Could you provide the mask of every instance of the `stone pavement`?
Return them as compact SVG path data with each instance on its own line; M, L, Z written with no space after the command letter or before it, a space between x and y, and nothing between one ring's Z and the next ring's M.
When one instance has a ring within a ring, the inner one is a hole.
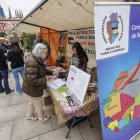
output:
M25 115L28 104L29 99L28 98L25 94L20 95L16 95L13 93L9 95L5 95L5 93L1 94L0 95L0 140L65 140L65 137L68 130L67 126L64 125L66 124L59 124L57 123L57 119L55 115L52 115L50 120L47 123L43 124L38 124L38 122L34 121L30 121L25 119ZM69 136L68 140L102 140L101 130L100 123L99 114L96 115L98 116L93 117L92 120L95 125L95 128L90 128L89 123L88 121L82 122L80 125L73 128ZM12 76L10 73L9 79L10 87L14 88L14 81ZM45 108L44 106L45 111L50 114L50 106L46 106Z
M0 140L65 140L66 132L67 134L68 128L64 125L66 124L59 124L57 123L57 119L55 115L52 115L50 120L47 123L39 125L38 122L34 121L28 121L25 119L25 115L28 104L29 99L28 98L25 94L20 95L16 95L13 93L9 95L1 94L0 95ZM80 125L73 128L69 136L68 140L102 140L101 128L100 123L100 117L98 113L97 115L92 118L92 122L93 122L95 127L94 128L90 128L89 123L88 121L82 122ZM14 87L14 81L12 77L12 75L9 76L10 87ZM51 112L50 110L51 106L47 106L43 108L45 110L47 114ZM136 140L140 140L140 135L137 135L135 139Z

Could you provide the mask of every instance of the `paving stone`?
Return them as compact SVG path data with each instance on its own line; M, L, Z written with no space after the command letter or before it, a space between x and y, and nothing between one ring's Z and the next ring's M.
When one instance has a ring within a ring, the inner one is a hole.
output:
M39 136L34 138L28 139L29 140L40 140L40 137Z
M137 134L134 139L135 140L140 140L140 134Z
M0 93L0 98L5 97L7 95L4 93Z
M65 123L61 124L58 124L58 121L56 115L51 115L51 119L52 117L51 121L53 130L64 127L65 125Z
M25 113L27 109L28 103L23 103L21 104L10 106L3 108L0 109L0 123L6 122L17 119L20 117L26 116L25 115Z
M7 101L8 101L6 96L3 96L3 99L1 96L0 101L0 108L3 107L9 106L8 105Z
M28 104L29 100L28 96L24 94L20 95L17 95L13 94L15 95L11 97L13 98L8 97L8 104L9 106L21 103L27 102Z
M66 140L66 138L65 138L68 131L68 128L67 127L63 127L63 128L58 129L47 133L40 136L40 140ZM83 138L80 133L78 129L78 127L74 127L71 131L70 135L69 136L68 140L83 140Z
M36 121L26 120L25 118L21 118L23 119L20 119L16 121L15 122L15 123L12 136L11 140L23 140L32 138L45 133L52 130L51 122L50 120L47 122L43 124L39 124L38 121Z
M3 96L3 98L0 98L0 107L3 107L15 105L21 103L28 102L29 100L29 99L26 95L22 94L23 95L16 95L14 94L10 96L9 95L7 96Z
M84 122L83 122L78 126L81 133L84 138L84 139L89 140L102 140L102 135L100 121L99 116L95 116L92 120L91 118L93 125L94 123L94 128L91 128L88 120L87 120Z
M0 140L10 140L11 135L14 123L14 121L11 122L2 124L0 124Z

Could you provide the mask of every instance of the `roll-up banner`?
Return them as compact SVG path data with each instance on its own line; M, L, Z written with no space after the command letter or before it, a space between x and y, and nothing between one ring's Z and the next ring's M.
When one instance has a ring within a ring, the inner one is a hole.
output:
M140 3L95 3L94 11L95 39L96 55L98 75L99 101L100 99L100 111L102 128L103 140L128 140L135 136L139 132L140 128Z

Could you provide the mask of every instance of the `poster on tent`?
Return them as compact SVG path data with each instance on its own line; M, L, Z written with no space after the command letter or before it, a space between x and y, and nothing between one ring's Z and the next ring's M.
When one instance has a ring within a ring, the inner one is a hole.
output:
M95 52L95 41L94 32L94 28L88 28L88 29L72 30L68 31L67 49L66 52L69 57L71 57L73 52L72 51L72 46L74 42L79 42L85 51L88 56L89 60L88 65L88 67L92 67L91 68L96 66L96 60L95 62L96 57Z
M95 13L95 37L96 51L96 55L98 74L98 86L99 90L100 110L102 128L103 140L130 140L133 136L137 134L140 129L140 19L140 4L134 5L125 4L121 3L117 4L103 4L101 5L96 3L94 11Z

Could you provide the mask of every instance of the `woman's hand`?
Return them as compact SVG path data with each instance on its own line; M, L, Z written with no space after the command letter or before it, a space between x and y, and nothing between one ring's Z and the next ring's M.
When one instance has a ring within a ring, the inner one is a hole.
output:
M46 81L50 81L51 78L50 77L46 75L45 78L48 80Z
M57 72L53 72L53 76L57 76L58 78L59 73Z

